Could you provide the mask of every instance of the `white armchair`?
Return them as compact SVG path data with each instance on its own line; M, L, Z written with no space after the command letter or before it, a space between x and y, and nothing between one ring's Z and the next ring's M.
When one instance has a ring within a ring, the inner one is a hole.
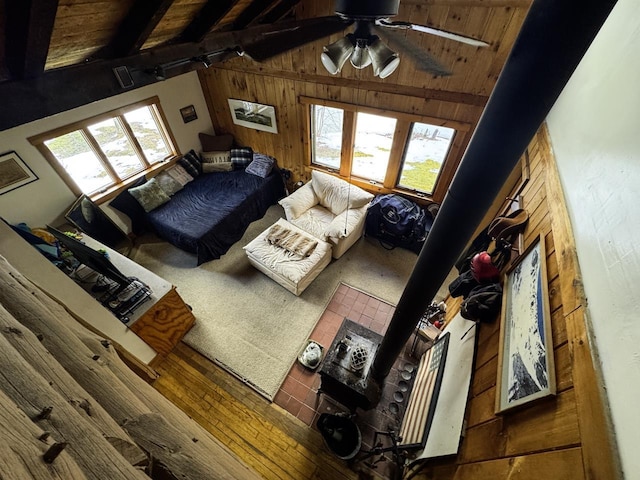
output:
M284 208L287 221L317 238L332 243L332 258L339 258L363 235L367 209L374 196L362 189L334 176L313 169L312 174L312 180L278 203Z

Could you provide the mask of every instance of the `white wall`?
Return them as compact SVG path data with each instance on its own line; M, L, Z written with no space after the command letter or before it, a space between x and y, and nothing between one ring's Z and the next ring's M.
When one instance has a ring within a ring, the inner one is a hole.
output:
M33 227L53 223L75 201L75 196L35 147L28 142L27 138L89 117L157 95L180 151L184 153L191 149L201 150L198 135L199 131L213 133L213 127L196 71L167 80L134 90L40 120L0 132L0 153L14 150L37 175L39 180L0 196L0 216L11 223L24 222ZM179 109L192 103L195 107L199 119L185 124L180 114Z
M636 449L640 443L640 417L636 403L640 398L640 94L640 2L636 0L620 0L551 112L547 120L574 231L588 302L588 312L601 362L625 477L629 479L640 479L640 456Z

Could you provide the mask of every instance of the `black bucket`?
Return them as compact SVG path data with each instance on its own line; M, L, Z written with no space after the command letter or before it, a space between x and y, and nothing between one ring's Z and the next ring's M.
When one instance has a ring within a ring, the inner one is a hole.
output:
M322 413L317 422L317 426L322 435L326 445L335 455L344 460L350 460L360 451L362 440L361 433L357 425L350 419L346 417L332 414Z

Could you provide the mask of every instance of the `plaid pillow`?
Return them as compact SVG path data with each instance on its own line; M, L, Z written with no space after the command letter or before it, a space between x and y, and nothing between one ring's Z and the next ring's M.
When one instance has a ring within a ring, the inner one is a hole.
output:
M236 169L243 169L247 167L253 160L253 151L249 146L244 148L238 148L230 150L230 158L235 170Z
M179 159L177 163L183 167L191 176L195 178L202 172L202 168L201 163L199 159L193 150L189 150L181 159Z

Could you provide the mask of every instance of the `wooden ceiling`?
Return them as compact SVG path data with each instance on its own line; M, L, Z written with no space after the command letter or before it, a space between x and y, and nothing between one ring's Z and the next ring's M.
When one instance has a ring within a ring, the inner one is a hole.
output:
M333 14L333 0L17 0L4 3L0 11L2 32L0 53L0 101L14 113L12 119L0 121L2 129L123 92L112 70L119 66L127 67L134 81L134 88L152 83L166 77L236 58L246 45L265 38L262 34L301 19L313 22L315 18ZM393 19L418 23L485 40L491 46L481 49L425 34L410 31L406 37L419 47L427 50L453 70L454 76L432 83L429 75L420 75L418 83L423 87L431 85L434 89L488 96L510 50L532 0L401 0L400 13ZM341 33L303 47L317 57L322 45L340 37ZM416 78L412 69L405 69L395 76L400 84L412 83ZM171 73L159 75L157 66L176 64ZM244 57L233 62L238 65L258 65ZM346 67L341 74L347 79L355 73ZM391 76L383 82L394 84Z

